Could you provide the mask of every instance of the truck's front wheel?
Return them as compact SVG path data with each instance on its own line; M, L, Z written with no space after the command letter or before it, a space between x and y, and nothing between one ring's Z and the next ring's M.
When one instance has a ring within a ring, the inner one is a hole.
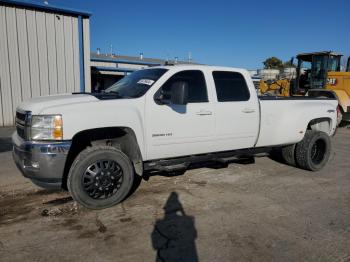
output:
M73 163L70 170L67 181L68 189L75 201L88 208L93 209L101 209L110 207L122 201L128 194L133 184L134 176L134 172L133 167L129 159L124 153L117 149L109 146L93 146L82 151L77 157Z
M317 171L321 169L325 166L328 161L330 155L331 149L331 143L330 138L325 132L317 131L307 130L303 140L296 145L295 152L296 162L301 168L313 171Z

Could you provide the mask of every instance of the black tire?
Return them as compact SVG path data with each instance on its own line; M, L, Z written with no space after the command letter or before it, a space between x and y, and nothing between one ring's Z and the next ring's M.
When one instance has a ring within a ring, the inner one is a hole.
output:
M72 165L69 172L67 182L68 189L74 200L83 206L92 209L101 209L113 206L121 202L128 194L132 187L134 179L134 170L131 162L127 156L121 151L113 147L107 146L93 146L84 150L77 156Z
M281 151L282 157L285 163L291 166L296 166L295 153L295 149L296 145L294 144L292 145L286 146L281 148Z
M331 150L331 144L330 137L326 133L319 131L315 131L307 130L303 139L303 140L296 145L295 152L296 161L299 166L304 169L312 171L317 171L323 168L326 164L328 162Z

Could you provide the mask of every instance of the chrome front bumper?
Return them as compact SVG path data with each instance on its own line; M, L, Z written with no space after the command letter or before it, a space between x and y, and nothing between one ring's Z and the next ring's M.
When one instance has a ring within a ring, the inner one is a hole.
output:
M12 135L13 149L13 157L17 166L24 176L32 180L36 184L48 188L61 188L62 184L62 180L66 159L71 145L71 141L57 142L44 142L24 141L16 132Z

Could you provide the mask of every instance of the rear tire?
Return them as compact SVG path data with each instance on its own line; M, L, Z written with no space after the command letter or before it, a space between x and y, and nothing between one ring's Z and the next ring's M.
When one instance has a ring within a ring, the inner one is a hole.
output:
M285 163L291 166L296 166L295 153L295 149L296 145L294 144L292 145L286 146L281 148L282 157Z
M313 171L317 171L322 169L326 164L328 162L331 150L331 143L330 138L325 132L317 131L307 130L304 137L302 141L297 144L295 150L295 156L297 164L302 168L308 170Z
M101 209L110 207L119 203L127 196L133 184L134 178L134 170L131 162L127 156L121 151L113 147L107 146L93 146L84 150L77 156L72 165L68 176L67 183L68 189L74 200L83 206L92 209Z

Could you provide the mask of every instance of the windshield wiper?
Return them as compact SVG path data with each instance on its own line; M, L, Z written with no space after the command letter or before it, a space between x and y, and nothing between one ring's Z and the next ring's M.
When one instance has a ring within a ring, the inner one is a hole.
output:
M117 91L110 91L108 92L103 92L102 95L109 95L114 96L120 98L132 98L132 97L124 95L122 95Z
M106 92L104 91L100 93L102 94L100 95L108 95L112 96L121 97L119 98L124 97L117 91L110 91Z

